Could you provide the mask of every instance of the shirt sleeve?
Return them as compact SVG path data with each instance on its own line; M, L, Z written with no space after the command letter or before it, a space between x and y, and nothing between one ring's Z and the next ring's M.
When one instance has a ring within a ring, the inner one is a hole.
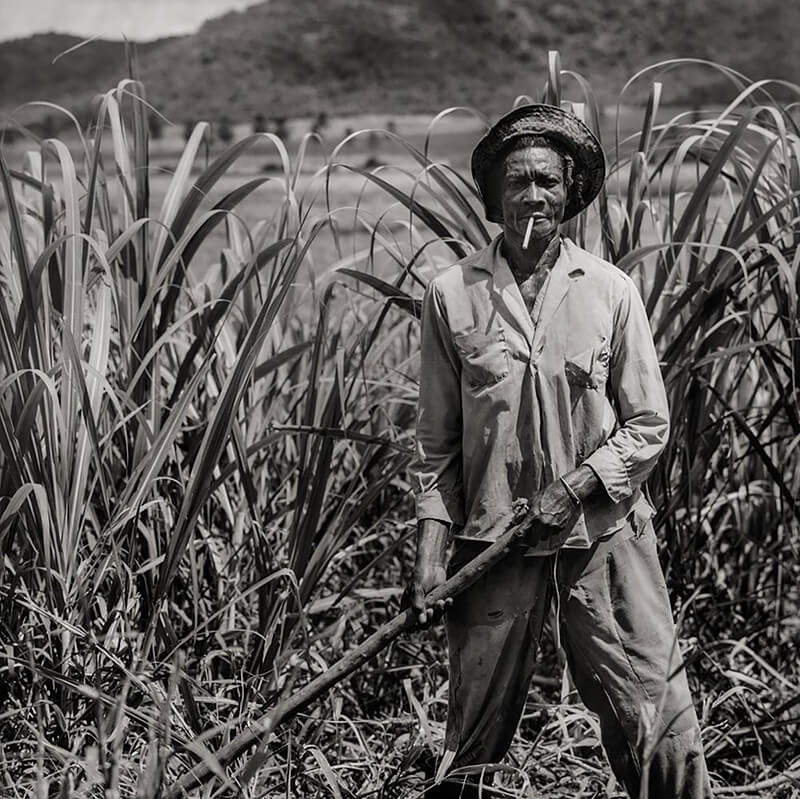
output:
M649 323L645 308L633 281L626 277L625 290L616 309L609 370L609 392L617 410L619 426L606 442L584 461L595 472L612 501L617 502L630 496L651 472L667 441L669 430L669 413L665 389Z
M460 375L460 362L453 346L442 299L436 284L432 282L425 292L422 309L420 382L416 426L416 456L410 468L415 498L417 520L431 518L456 526L464 526L464 506L461 463L462 417Z

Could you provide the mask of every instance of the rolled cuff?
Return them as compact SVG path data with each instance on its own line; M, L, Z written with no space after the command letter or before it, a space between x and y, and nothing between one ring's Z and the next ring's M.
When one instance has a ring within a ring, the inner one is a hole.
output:
M428 491L417 494L415 498L416 514L417 520L428 519L435 519L451 525L463 527L464 523L463 502L461 496L449 495L439 491Z
M602 446L588 457L583 464L588 466L594 471L612 502L618 502L631 496L633 491L626 466L618 454L608 446Z

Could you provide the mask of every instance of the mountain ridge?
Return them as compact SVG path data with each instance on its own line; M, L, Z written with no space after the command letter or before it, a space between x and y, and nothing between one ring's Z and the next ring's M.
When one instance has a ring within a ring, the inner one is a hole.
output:
M626 79L644 66L663 59L686 56L720 61L753 77L791 79L800 74L800 53L794 45L800 35L800 5L771 0L630 0L622 8L602 0L583 0L579 15L572 4L539 0L399 0L379 4L362 0L270 0L206 21L195 34L136 45L137 59L150 101L172 121L227 118L246 121L258 113L275 118L319 113L432 112L446 106L467 104L491 115L510 106L517 94L539 95L549 49L559 49L564 67L584 74L605 103L616 99ZM80 42L80 38L51 34L0 43L0 109L6 112L26 101L48 100L75 108L87 107L93 94L110 88L128 74L124 45L97 40L64 55L53 64L52 59ZM666 79L665 100L686 104L726 100L732 91L714 71L696 68Z

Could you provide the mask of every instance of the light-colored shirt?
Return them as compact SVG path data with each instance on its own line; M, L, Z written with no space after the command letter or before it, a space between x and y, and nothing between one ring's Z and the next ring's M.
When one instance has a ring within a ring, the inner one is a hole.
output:
M444 271L430 282L423 299L420 385L416 434L416 457L411 467L418 519L432 518L450 524L455 534L464 538L494 540L502 531L516 499L530 500L538 490L580 465L589 465L604 487L585 502L565 547L589 547L593 540L621 528L632 511L651 516L653 511L640 489L666 443L669 427L667 400L647 315L635 285L623 271L565 239L532 318L501 250L502 234L486 247ZM531 551L540 555L553 550L542 546Z

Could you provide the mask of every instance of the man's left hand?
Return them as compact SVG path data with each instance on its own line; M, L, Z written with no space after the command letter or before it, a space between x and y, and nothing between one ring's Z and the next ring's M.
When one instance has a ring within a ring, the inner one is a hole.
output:
M532 497L530 508L525 521L530 527L525 539L530 546L543 545L557 547L564 543L571 532L574 524L581 512L581 507L570 495L561 480L556 480Z

